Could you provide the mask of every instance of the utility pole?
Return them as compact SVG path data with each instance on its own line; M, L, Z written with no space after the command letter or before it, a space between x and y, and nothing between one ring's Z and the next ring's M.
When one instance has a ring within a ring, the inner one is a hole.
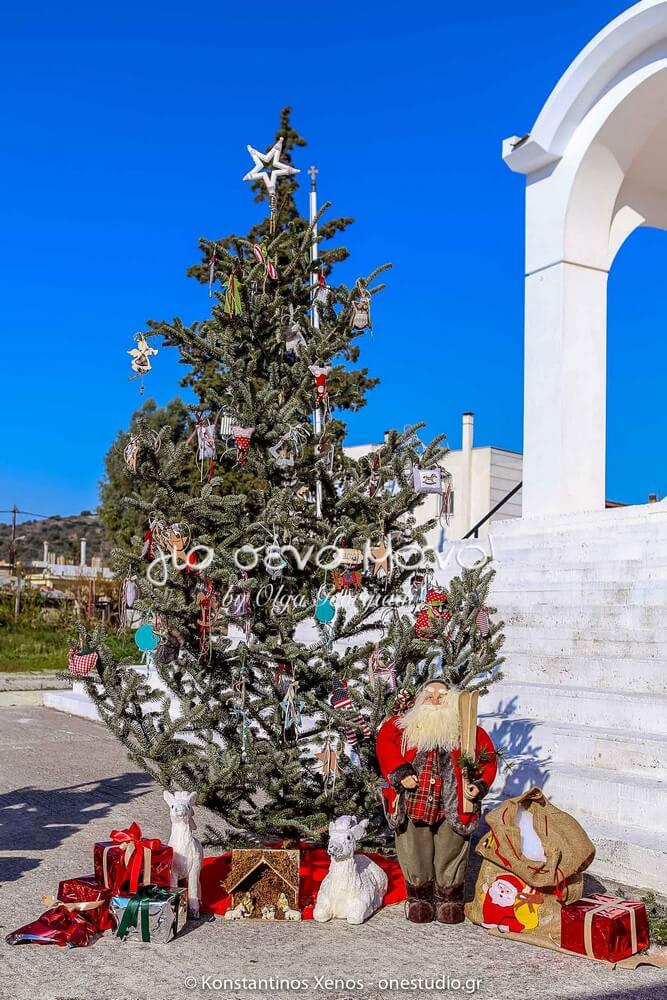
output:
M16 518L18 511L17 505L16 507L15 503L11 509L12 519L12 526L9 553L9 562L10 576L15 576L16 554Z

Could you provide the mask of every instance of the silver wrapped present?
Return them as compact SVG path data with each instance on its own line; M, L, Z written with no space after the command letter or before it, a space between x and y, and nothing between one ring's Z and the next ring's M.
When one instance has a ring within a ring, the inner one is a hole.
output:
M131 940L155 943L167 943L182 929L186 922L188 905L186 888L171 889L159 888L155 886L144 886L133 896L123 895L112 896L110 902L110 911L116 923L115 935L124 940Z

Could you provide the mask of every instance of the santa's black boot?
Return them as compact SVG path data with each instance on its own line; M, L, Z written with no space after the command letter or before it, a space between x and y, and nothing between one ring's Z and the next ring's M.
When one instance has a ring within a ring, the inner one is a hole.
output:
M435 898L436 918L438 922L449 924L461 923L465 920L464 907L464 882L448 887L435 886Z
M409 921L421 924L431 922L435 919L434 890L434 882L432 881L420 886L416 886L406 882L406 887L408 896L405 907L406 916Z

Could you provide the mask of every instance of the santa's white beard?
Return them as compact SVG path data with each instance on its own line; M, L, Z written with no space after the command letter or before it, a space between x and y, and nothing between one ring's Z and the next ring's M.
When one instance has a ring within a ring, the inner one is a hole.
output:
M416 747L418 750L449 749L459 745L460 740L459 729L459 717L458 692L450 691L444 703L436 705L424 702L418 698L414 706L402 717L398 720L398 726L404 731L408 745Z

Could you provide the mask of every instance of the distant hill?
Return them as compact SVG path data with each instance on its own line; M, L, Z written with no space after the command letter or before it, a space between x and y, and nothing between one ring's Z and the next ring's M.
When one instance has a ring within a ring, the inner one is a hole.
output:
M27 520L17 523L17 538L25 535L25 539L17 542L17 559L23 563L43 559L43 543L48 542L49 550L55 554L64 556L68 562L78 563L80 551L80 538L87 538L87 563L94 556L103 555L103 542L102 529L96 515L88 511L82 511L79 515L61 516L55 515L45 519ZM12 525L3 523L0 526L0 562L8 559Z

